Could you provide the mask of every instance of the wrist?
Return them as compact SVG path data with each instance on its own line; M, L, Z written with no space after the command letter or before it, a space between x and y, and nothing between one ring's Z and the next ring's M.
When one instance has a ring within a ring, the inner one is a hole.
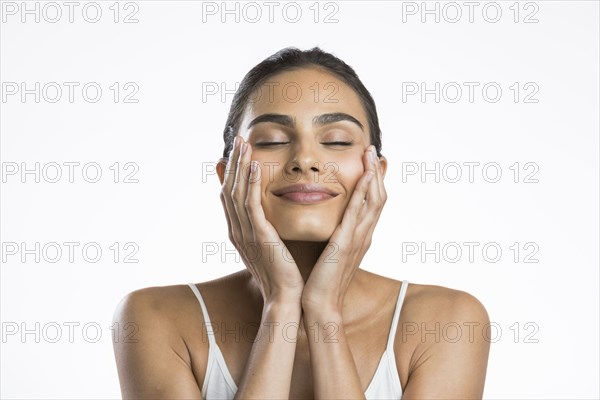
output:
M295 311L300 312L302 311L301 300L301 296L289 295L278 294L276 295L272 295L264 299L264 310L268 310L274 312L290 312Z
M301 302L303 312L313 315L321 315L319 314L331 315L342 314L342 303L340 303L331 298L310 298L306 297L302 297Z
M321 323L332 322L342 322L343 318L342 312L341 308L334 305L319 304L315 304L309 305L302 302L302 310L304 321L310 322L312 323L317 322Z

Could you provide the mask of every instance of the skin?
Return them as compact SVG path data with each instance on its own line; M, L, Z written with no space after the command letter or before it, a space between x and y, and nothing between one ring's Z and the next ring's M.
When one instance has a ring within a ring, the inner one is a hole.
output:
M370 159L371 147L367 118L357 94L340 80L323 70L311 67L289 71L270 77L269 83L278 83L270 98L268 86L262 85L262 96L248 105L230 159L220 161L217 170L222 187L221 197L231 240L243 257L247 269L198 286L206 303L213 326L231 330L237 324L247 328L242 339L217 334L216 339L238 388L237 398L362 398L375 372L385 346L401 282L374 274L359 268L387 197L383 182L388 163L384 157ZM482 398L490 345L481 332L490 319L483 305L468 293L439 286L409 284L394 341L394 353L404 398ZM209 345L199 304L186 285L142 289L129 294L118 304L114 321L124 328L129 321L131 330L121 329L114 346L123 398L175 397L200 399L206 370ZM272 192L293 183L316 183L335 191L339 195L322 203L306 205L283 201ZM436 322L457 324L463 328L460 340L436 339L435 334L421 335L420 326L433 331ZM315 117L339 112L352 117L357 123L346 120L314 125ZM320 88L337 87L333 103L324 90L315 98L315 82ZM301 87L303 95L295 102L295 91L276 90L292 83ZM282 327L290 322L298 326L298 340L284 340L295 334L293 328L284 333ZM245 252L250 243L262 256ZM257 170L251 171L250 162L257 162ZM270 321L279 322L276 326L264 324ZM282 143L265 147L266 142ZM406 330L416 327L416 335ZM352 145L331 144L344 141ZM276 119L263 117L276 114Z

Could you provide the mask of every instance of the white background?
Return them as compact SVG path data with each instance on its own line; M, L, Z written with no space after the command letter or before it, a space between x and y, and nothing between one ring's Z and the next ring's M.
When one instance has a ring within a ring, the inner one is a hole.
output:
M319 47L342 58L355 69L376 100L383 134L383 153L390 163L385 182L389 197L362 268L396 279L469 291L484 304L495 327L484 396L490 399L599 398L598 324L599 282L598 235L599 7L596 1L542 1L518 4L518 23L513 2L479 3L469 23L469 7L458 1L462 16L455 24L456 6L438 2L439 22L430 14L421 22L422 2L340 2L320 5L316 23L313 2L298 3L303 15L296 24L285 20L280 2L269 23L268 8L261 1L262 19L252 24L256 11L238 3L240 22L233 15L208 15L200 2L137 1L131 5L119 4L119 21L115 24L113 2L100 2L101 20L91 24L81 15L86 2L79 2L69 23L68 7L58 2L63 18L51 24L57 9L38 2L40 22L31 14L22 22L22 2L2 2L1 51L1 153L3 176L1 199L2 266L1 271L1 397L6 398L120 398L110 330L113 311L124 294L143 287L206 281L245 268L230 255L203 255L203 245L214 243L223 250L232 249L218 195L220 188L216 174L203 175L223 153L222 133L232 94L207 95L202 89L213 82L232 90L250 68L284 46ZM410 241L431 248L455 242L462 246L463 256L453 264L451 251L438 261L401 251ZM408 81L431 88L455 82L463 88L461 99L452 104L453 90L436 102L433 95L403 97ZM64 91L56 104L46 101L56 95L50 86L37 104L34 95L9 94L12 82L30 89L56 81ZM54 162L62 166L63 177L56 183L32 175L6 175L12 166L34 168L36 161L52 180ZM35 254L24 254L22 245L31 250L36 244L61 243L62 258L53 264L51 250L36 263ZM411 165L446 168L438 184L432 174L401 176ZM81 87L95 81L104 91L96 104L83 99ZM85 182L81 166L95 161L103 173L98 183ZM86 243L97 243L103 254L97 263L85 261L80 250ZM486 242L502 248L498 262L483 258L481 249ZM483 97L481 87L490 82L503 90L498 102ZM137 85L136 103L122 102L127 82ZM137 164L136 183L123 183L128 162ZM137 263L124 263L128 242L135 242ZM503 176L494 184L495 169L482 176L482 165L499 166ZM479 242L471 263L464 242ZM71 184L65 162L79 163ZM65 82L78 82L71 104ZM451 184L456 171L449 162L462 166L462 179ZM110 88L116 81L122 92L116 104ZM473 103L463 82L476 82ZM72 263L65 242L78 242ZM467 162L480 163L469 183ZM111 166L117 161L121 172L116 184ZM533 184L523 180L537 165ZM117 241L120 249L116 263L111 246ZM133 11L137 24L121 21ZM520 249L516 262L511 247L516 241ZM337 22L324 23L325 16L333 12ZM536 248L535 263L523 261ZM521 88L517 103L514 98L514 82ZM518 161L520 173L516 184L513 166ZM94 18L94 7L87 6L87 18ZM71 344L68 323L75 323ZM294 8L288 8L287 20L294 18ZM531 103L523 101L537 87ZM496 7L503 13L493 24ZM523 22L528 14L539 22ZM63 335L55 340L58 325ZM97 326L102 336L95 342Z

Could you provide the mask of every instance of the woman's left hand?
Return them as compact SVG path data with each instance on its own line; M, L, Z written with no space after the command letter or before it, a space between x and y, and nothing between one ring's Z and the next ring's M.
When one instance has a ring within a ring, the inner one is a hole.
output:
M373 232L387 198L383 182L383 173L380 162L376 154L374 146L370 145L363 155L363 162L365 166L365 172L356 185L341 222L332 234L328 244L317 261L304 287L302 295L302 305L303 311L333 311L341 314L343 302L346 292L363 258L370 246Z

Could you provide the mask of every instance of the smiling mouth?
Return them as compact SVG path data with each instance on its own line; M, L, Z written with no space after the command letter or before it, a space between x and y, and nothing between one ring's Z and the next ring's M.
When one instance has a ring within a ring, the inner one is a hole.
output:
M290 192L277 196L275 196L284 200L296 203L303 204L314 204L319 203L335 198L337 195L321 192Z

